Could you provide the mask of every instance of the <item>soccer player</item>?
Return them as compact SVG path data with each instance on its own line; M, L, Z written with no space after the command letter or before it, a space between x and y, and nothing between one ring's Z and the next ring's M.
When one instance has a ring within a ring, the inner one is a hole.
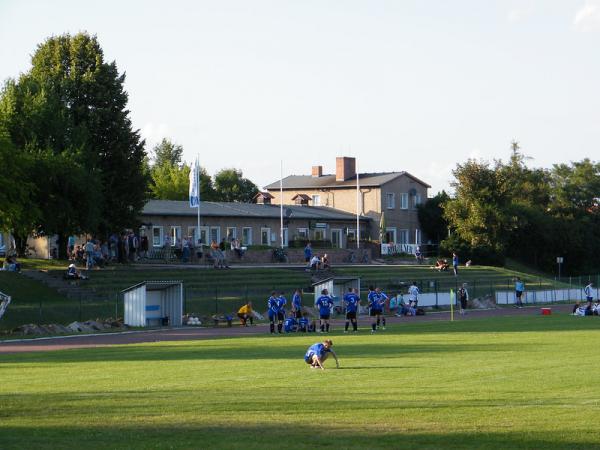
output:
M281 332L282 325L286 317L286 312L285 307L287 304L287 299L286 299L283 291L281 291L277 300L278 302L279 309L278 314L278 329L280 334Z
M372 324L372 328L371 332L374 333L380 326L382 322L384 331L385 329L386 322L383 316L383 311L385 302L388 298L381 290L379 287L375 289L370 285L369 290L368 299L370 311L370 315L373 319Z
M523 293L525 289L525 286L523 282L520 278L521 277L517 277L516 280L515 285L515 289L516 303L515 307L519 308L523 308L522 297Z
M333 301L329 295L327 289L323 289L320 296L314 304L319 308L320 320L320 332L329 332L330 328L329 319L330 319L331 309L333 305Z
M357 310L360 304L360 299L357 294L356 289L348 288L348 292L344 296L344 303L346 308L346 312L345 333L347 333L351 321L355 334L357 331Z
M278 321L278 332L281 333L282 327L283 317L279 320L280 316L279 299L275 291L273 291L267 302L268 306L268 313L270 324L270 333L273 334L275 333L275 322Z
M253 320L254 312L252 308L252 303L250 300L249 302L241 307L238 311L237 315L240 319L242 327L243 326L248 326L247 322L248 322L249 319L251 325L253 324Z
M463 283L461 287L458 289L457 294L458 299L460 303L460 312L459 310L460 315L467 315L466 311L468 303L468 299L469 295L467 289L467 283Z
M303 318L302 317L302 304L301 291L300 289L296 289L293 296L292 301L292 311L294 315L294 318L299 319Z
M418 297L420 293L418 286L416 281L413 281L411 285L410 285L408 289L409 299L409 303L411 307L417 308L418 302Z
M305 355L304 359L306 363L310 365L311 368L321 368L323 371L324 369L323 363L328 357L330 353L333 355L336 361L336 368L339 368L339 361L337 356L332 348L333 343L329 338L321 343L316 343L309 347Z

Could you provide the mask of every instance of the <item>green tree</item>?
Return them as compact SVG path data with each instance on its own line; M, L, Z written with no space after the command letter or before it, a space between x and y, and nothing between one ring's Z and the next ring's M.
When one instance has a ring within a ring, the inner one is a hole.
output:
M115 62L107 63L96 37L83 33L72 36L68 34L50 38L38 47L32 58L32 69L17 80L6 83L0 102L0 124L6 128L17 151L41 156L48 177L52 177L51 184L43 177L35 181L42 196L38 204L56 205L52 200L63 198L57 203L69 208L61 218L59 212L48 207L41 216L39 226L49 233L57 233L61 236L80 231L105 234L116 229L134 225L144 202L146 181L143 169L144 143L133 129L127 108L127 94L124 89L125 76L119 73Z
M167 200L188 200L190 167L186 165L180 167L176 165L172 165L168 163L163 163L162 165L153 167L151 171L151 176L152 182L150 185L151 196L156 199Z
M220 171L215 175L214 180L215 196L217 201L230 202L251 202L254 197L259 191L257 186L247 178L244 178L241 170L232 168L230 169L224 169Z
M448 234L448 222L444 217L444 212L443 205L451 199L445 191L441 191L435 196L429 199L425 203L418 205L418 215L421 228L425 235L430 239L436 242L440 242Z
M158 167L166 165L175 166L180 166L182 161L183 146L172 143L169 139L163 138L161 142L155 146L153 150L154 156L154 166Z

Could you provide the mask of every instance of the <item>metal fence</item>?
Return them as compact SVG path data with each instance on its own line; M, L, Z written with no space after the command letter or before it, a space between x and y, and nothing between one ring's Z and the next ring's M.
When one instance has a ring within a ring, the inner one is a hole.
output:
M123 298L120 290L91 294L83 293L61 301L46 302L42 299L34 303L21 303L15 298L0 321L0 330L9 330L26 323L46 324L53 323L68 324L73 321L79 321L123 317ZM455 277L450 273L417 281L420 290L419 305L424 307L443 308L450 305L450 290L457 291L463 283L466 283L470 298L491 299L500 305L511 305L515 302L514 288L515 282L514 278L479 278L469 279L461 276ZM204 288L188 288L184 287L184 314L193 314L205 317L216 315L234 314L244 304L251 300L256 311L263 313L267 310L266 303L272 289L242 287L216 286ZM522 279L526 288L523 301L528 304L543 304L559 302L573 302L585 299L584 288L591 280L594 284L594 299L599 297L600 275L555 279L528 277ZM381 287L390 297L400 294L406 295L410 281L392 280L371 280L363 276L361 280L361 298L366 305L367 292L366 288L371 284ZM307 288L304 292L303 302L304 306L312 306L313 293ZM289 306L293 292L286 292Z

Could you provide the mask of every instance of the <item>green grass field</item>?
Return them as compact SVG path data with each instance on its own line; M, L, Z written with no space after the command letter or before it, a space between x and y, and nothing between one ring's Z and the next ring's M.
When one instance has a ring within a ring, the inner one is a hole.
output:
M302 359L305 349L322 335L258 336L0 356L0 449L106 448L115 449L193 448L238 449L293 448L349 448L356 449L405 448L581 449L600 448L598 385L594 377L600 370L595 344L600 337L600 319L559 316L500 317L452 322L402 323L373 336L364 328L358 335L330 334L341 362L341 370L310 370Z

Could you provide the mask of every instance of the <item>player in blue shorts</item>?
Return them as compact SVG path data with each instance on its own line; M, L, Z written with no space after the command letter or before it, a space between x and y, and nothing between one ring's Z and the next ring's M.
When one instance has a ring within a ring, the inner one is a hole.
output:
M332 306L333 308L333 301L329 295L327 289L323 289L320 296L314 304L319 308L320 320L320 332L325 332L323 331L330 332L330 326L329 322L331 311Z
M354 333L357 332L357 311L360 304L360 299L356 291L358 290L352 288L348 288L348 292L344 296L344 302L346 309L346 313L345 332L347 334L350 322L352 323Z
M296 289L292 298L292 311L296 319L301 319L302 317L302 304L301 291L300 289Z
M274 290L268 300L268 313L270 324L270 333L273 334L275 333L275 322L278 321L278 332L281 333L282 331L283 317L280 313L279 300L275 291Z
M339 361L337 356L332 348L333 344L331 340L327 339L321 343L316 343L309 347L305 355L304 359L306 363L310 365L311 368L320 368L324 371L323 363L328 357L330 353L333 355L336 361L336 368L339 368Z

